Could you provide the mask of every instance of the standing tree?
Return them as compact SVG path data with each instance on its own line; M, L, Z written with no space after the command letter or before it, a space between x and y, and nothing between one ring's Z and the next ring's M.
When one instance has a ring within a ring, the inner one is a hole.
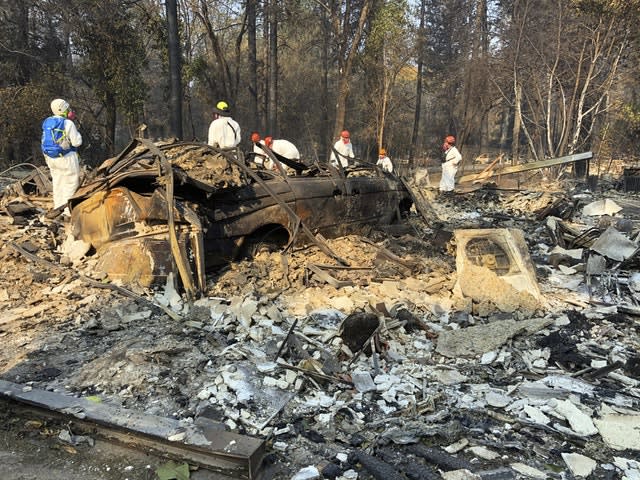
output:
M166 0L166 12L168 36L168 51L170 78L170 120L171 134L179 139L183 139L182 116L182 68L180 43L178 23L177 4L177 0Z
M375 136L378 150L385 142L385 124L391 108L393 87L399 73L407 64L412 55L412 48L403 40L410 38L406 33L408 28L407 15L407 5L401 1L393 0L379 5L375 10L374 16L371 27L366 39L365 50L365 63L368 67L368 75L370 100L375 120Z
M247 38L248 46L248 62L249 78L248 82L249 98L249 115L252 120L249 130L254 131L259 129L261 124L258 107L258 71L257 48L257 0L247 0L246 7Z
M424 50L425 40L425 18L426 0L421 0L419 10L419 23L417 35L416 54L417 59L416 76L416 95L413 124L409 154L409 164L413 163L418 145L418 138L421 115L423 92Z
M353 2L348 0L330 0L327 4L318 0L328 14L328 20L334 44L334 57L337 63L337 88L335 106L335 120L333 130L333 138L337 137L345 125L347 97L348 97L353 65L364 33L366 23L374 0L362 0Z
M145 52L140 32L132 22L132 6L117 0L104 0L97 2L90 0L78 0L72 8L74 17L71 23L74 52L77 56L76 67L82 79L98 100L100 107L97 112L96 116L104 117L103 127L106 153L110 156L114 154L116 141L116 128L117 112L121 111L129 125L133 127L138 121L141 114L146 90L141 74L141 70L145 63Z
M268 74L267 83L267 131L276 137L278 134L278 125L277 121L278 113L278 15L278 4L277 0L270 0L267 2L268 30L268 47L267 70Z

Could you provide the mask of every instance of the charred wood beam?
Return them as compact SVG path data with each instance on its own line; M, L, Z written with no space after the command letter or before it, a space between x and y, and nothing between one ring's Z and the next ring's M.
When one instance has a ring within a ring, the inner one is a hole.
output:
M391 465L375 457L358 450L353 452L353 456L376 480L405 480L406 477L399 472Z
M624 367L624 363L618 360L612 364L590 371L584 375L584 379L585 378L589 380L593 380L603 376L605 376L614 371L620 368Z
M120 164L120 161L127 155L134 150L143 139L136 139L134 138L120 153L118 156L113 159L110 163L106 165L106 172L110 175L116 173L125 169L129 166L133 164L137 161L139 156L145 152L140 152L136 155L132 156L127 162ZM103 171L99 168L96 173L100 173Z
M399 257L392 252L386 248L378 245L372 241L362 236L361 240L373 246L374 246L383 257L397 264L404 269L410 271L404 273L410 273L417 266L416 262L407 261Z
M283 340L279 348L277 353L274 358L274 361L278 361L277 360L280 356L290 337L298 322L298 319L296 318L289 329L287 334Z
M313 273L318 276L319 279L332 286L337 289L344 287L353 285L353 281L342 281L337 279L328 273L323 270L322 268L315 264L309 264L305 267Z
M385 462L393 464L403 472L408 479L415 480L441 480L442 477L437 469L436 469L430 465L416 461L415 457L408 458L403 452L395 451L388 447L382 449L377 451L377 455Z
M426 460L431 463L446 471L465 469L472 471L474 471L474 466L469 462L449 454L441 449L427 447L421 444L414 444L406 447L407 451Z
M37 389L24 391L24 386L0 379L0 401L10 406L24 408L44 417L59 420L77 429L129 447L152 452L157 455L181 460L239 479L254 480L259 478L266 447L262 440L226 431L223 426L200 418L194 424L186 425L175 419L157 416L131 410L119 406L93 402L88 400Z
M255 144L260 148L267 154L277 167L281 174L286 178L286 173L280 164L282 163L293 169L297 172L300 172L308 168L305 164L296 161L285 157L275 152L265 145L261 143Z
M349 385L353 385L353 383L343 378L336 377L327 375L311 370L299 367L294 366L287 363L282 360L277 361L279 367L290 370L302 373L318 379L323 380L329 381L335 383L341 383Z
M375 340L377 337L383 326L382 321L378 326L361 346L361 347L357 352L356 351L346 367L350 368L353 364L367 348L373 341L375 345ZM373 348L372 351L373 354Z
M437 213L433 208L430 203L422 194L418 189L420 196L419 199L413 190L409 185L407 180L404 177L400 176L398 178L407 190L411 197L417 210L427 225L431 225L435 222L441 222L441 220Z

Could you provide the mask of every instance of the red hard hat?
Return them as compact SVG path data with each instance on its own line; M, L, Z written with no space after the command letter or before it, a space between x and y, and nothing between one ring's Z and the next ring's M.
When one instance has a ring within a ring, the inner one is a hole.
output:
M261 138L259 133L255 132L254 131L251 135L251 142L255 143L259 142Z
M265 144L269 147L272 145L273 141L272 137L270 136L266 136L264 140L265 140Z
M342 136L340 137L346 138L350 138L350 134L348 130L343 130L340 135Z
M456 141L455 137L451 135L449 135L445 137L445 142L451 145L454 145Z

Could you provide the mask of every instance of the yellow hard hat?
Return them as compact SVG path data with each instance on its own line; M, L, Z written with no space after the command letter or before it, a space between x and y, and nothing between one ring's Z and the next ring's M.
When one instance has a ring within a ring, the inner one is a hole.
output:
M231 112L228 104L224 101L219 101L213 109L216 114L223 116L230 116Z

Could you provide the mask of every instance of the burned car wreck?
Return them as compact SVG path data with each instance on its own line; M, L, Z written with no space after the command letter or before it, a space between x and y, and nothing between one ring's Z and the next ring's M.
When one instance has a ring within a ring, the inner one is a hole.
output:
M373 225L391 224L407 214L412 204L412 196L403 182L373 165L357 165L343 170L327 165L294 163L289 175L278 161L278 171L267 170L247 161L239 150L227 151L196 143L155 143L137 138L116 157L106 160L83 184L69 202L73 237L85 245L87 254L95 254L98 259L96 268L115 280L147 286L164 282L172 271L179 277L188 296L194 297L205 289L205 272L211 268L253 253L264 247L286 248L296 243L314 242L339 262L345 262L332 254L322 239L361 231ZM271 150L265 149L266 154L278 160Z

